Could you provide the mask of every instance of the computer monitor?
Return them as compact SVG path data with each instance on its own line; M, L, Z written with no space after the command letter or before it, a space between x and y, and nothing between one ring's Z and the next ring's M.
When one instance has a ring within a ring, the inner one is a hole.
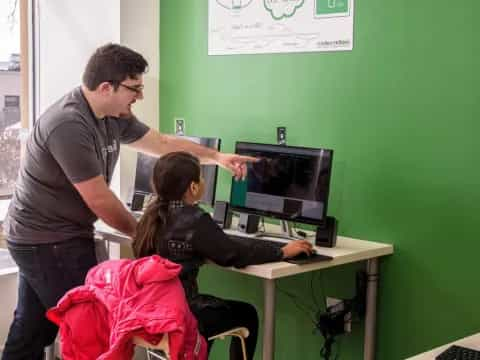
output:
M252 156L259 158L258 162L249 163L247 176L245 180L241 181L232 180L230 203L233 210L281 219L289 221L319 225L324 223L326 216L333 155L333 150L325 149L263 144L243 142L237 142L235 150L237 154Z
M158 158L141 153L138 153L137 160L134 189L135 194L145 195L149 195L153 193L150 182L154 166ZM200 202L207 205L212 206L214 205L218 166L214 165L201 165L203 176L205 180L205 192ZM196 137L190 136L181 136L181 138L200 144L213 149L220 150L221 140L217 138Z

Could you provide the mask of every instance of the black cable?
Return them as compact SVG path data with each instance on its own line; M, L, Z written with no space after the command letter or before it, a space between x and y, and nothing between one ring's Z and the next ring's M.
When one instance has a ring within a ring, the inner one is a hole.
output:
M336 355L335 356L335 360L338 360L340 358L341 350L341 338L336 341L337 347Z
M311 272L310 287L312 295L313 300L316 307L317 308L319 308L320 307L316 297L313 285L313 282L315 273L313 272ZM322 290L322 294L323 296L323 292Z
M307 316L312 323L312 324L316 325L316 323L315 319L312 315L313 312L314 314L314 309L309 308L308 305L301 304L297 302L298 298L297 296L279 287L277 287L280 292L284 294L291 299L297 308Z
M320 308L324 310L326 309L325 288L324 285L323 273L321 272L319 272L318 281L319 279L320 286L321 296L324 300L323 304L325 305L322 307L319 306L319 310ZM313 284L312 285L313 287Z
M329 360L332 355L333 355L333 351L334 345L336 345L336 349L334 357L334 360L338 360L340 358L341 352L341 337L337 340L334 335L331 335L327 333L323 334L325 340L324 344L320 351L320 356L325 360Z
M318 303L318 299L315 293L315 289L313 285L313 282L315 278L315 274L313 272L310 281L310 285L313 299L317 307L317 322L315 325L317 330L319 330L325 340L324 344L320 351L320 356L325 360L330 360L331 357L334 356L334 360L338 360L340 356L341 350L341 341L335 339L335 335L330 334L328 331L328 327L325 327L325 324L321 323L320 314L326 310L326 305L324 300L324 306L320 306ZM325 300L324 280L321 272L320 271L318 278L320 284L321 296ZM334 345L336 346L335 356L333 349Z
M320 313L325 310L325 307L320 306L314 290L313 282L316 274L312 273L310 279L310 288L314 305L317 310L311 308L308 304L298 303L299 297L279 287L277 289L291 299L296 307L307 316L314 325L316 329L320 331L325 340L320 352L320 356L325 360L330 360L333 355L334 354L334 360L338 360L341 352L341 341L335 339L335 335L330 334L323 324L321 324ZM324 298L324 286L322 274L320 272L319 278L322 297ZM317 314L318 319L311 315L313 314ZM334 345L336 345L335 355L333 349Z
M335 340L334 336L329 336L328 334L325 338L325 341L323 346L321 350L320 351L320 355L323 359L328 360L329 360L332 352L332 347L335 342Z

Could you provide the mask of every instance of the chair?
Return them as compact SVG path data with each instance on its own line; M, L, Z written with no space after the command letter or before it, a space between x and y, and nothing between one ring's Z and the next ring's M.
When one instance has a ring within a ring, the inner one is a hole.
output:
M133 342L135 345L146 349L147 357L148 360L154 359L169 360L169 349L168 334L164 334L160 342L156 345L150 343L138 336L133 337Z
M219 339L224 340L226 336L238 337L241 343L243 358L245 360L247 360L247 354L245 340L249 335L249 332L247 328L243 327L238 327L229 330L225 332L209 337L208 340L210 340Z
M163 336L161 341L156 345L149 343L142 338L138 336L134 337L133 341L135 345L146 349L147 357L148 360L156 359L165 360L169 360L168 336L167 334ZM238 337L241 343L243 358L245 360L247 360L247 354L246 350L245 339L249 336L249 332L247 328L243 327L237 327L239 328L234 328L219 334L209 337L208 340L212 340L219 339L223 340L227 336Z

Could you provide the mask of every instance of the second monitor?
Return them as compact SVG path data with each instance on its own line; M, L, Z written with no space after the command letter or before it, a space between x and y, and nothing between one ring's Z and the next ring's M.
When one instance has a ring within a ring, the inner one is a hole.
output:
M158 158L141 153L138 153L134 188L134 200L135 196L142 198L153 193L150 183L154 165L157 159ZM202 203L210 206L214 206L218 166L214 165L201 165L202 172L205 182L205 191L201 201ZM197 137L189 136L182 136L180 137L204 146L218 150L220 150L221 140L217 138ZM133 205L135 201L132 201L132 210L135 210ZM139 208L143 208L143 200L142 204Z
M296 222L318 225L324 224L326 218L333 154L333 150L325 149L263 144L243 142L237 142L235 153L243 155L253 156L261 159L257 162L249 163L247 177L244 181L232 181L230 201L231 206L234 210Z

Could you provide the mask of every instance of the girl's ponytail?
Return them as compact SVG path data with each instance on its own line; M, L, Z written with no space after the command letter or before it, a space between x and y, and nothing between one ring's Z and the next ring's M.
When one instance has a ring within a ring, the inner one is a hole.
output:
M152 255L157 253L157 234L165 228L168 214L168 202L164 202L155 198L147 207L137 226L136 232L132 247L134 255L137 258Z
M197 158L188 153L182 152L172 152L161 157L157 161L154 167L151 184L157 196L147 207L137 226L136 233L132 246L134 255L137 258L157 254L159 250L159 241L167 225L168 217L169 202L182 200L184 194L192 181L196 182L200 182L200 164Z

